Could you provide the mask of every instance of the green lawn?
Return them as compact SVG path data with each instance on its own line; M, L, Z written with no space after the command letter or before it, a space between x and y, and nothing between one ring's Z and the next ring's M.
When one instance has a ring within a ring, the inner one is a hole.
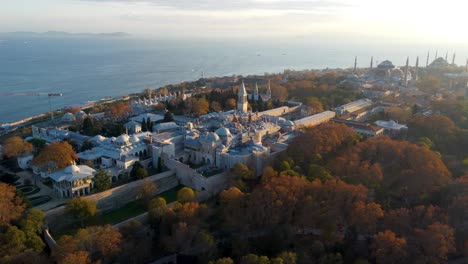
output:
M106 213L97 215L94 217L85 221L85 226L106 225L108 224L113 225L122 222L126 220L144 213L148 210L141 201L137 200L131 202L120 208ZM70 235L75 234L77 230L81 227L79 222L76 222L67 227L66 230L59 230L58 232L54 232L53 236L56 240L63 235ZM173 202L177 200L177 193L183 186L180 185L172 189L162 193L157 197L162 197L166 200L168 204Z

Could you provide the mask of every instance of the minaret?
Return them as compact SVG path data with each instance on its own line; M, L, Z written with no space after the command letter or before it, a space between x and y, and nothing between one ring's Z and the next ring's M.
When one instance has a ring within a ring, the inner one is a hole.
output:
M259 91L257 83L256 82L254 87L253 94L253 99L254 101L258 101L259 99Z
M454 52L452 59L452 65L455 65L456 52L455 54Z
M370 65L370 69L373 69L373 55L371 58Z
M268 85L266 93L266 96L269 98L271 98L271 93L270 80L268 80Z
M448 52L447 50L445 57L445 61L448 62Z
M427 68L429 64L429 62L430 52L428 51L427 55L426 66Z
M416 60L415 69L415 81L418 81L418 77L419 65L419 55Z
M408 56L406 63L405 71L404 80L404 84L406 88L408 85L408 79L409 63L409 58Z
M356 73L357 67L357 56L355 57L354 66L354 73Z
M247 93L245 88L244 81L242 81L242 83L238 93L237 109L240 113L241 112L247 113L247 108L248 102L247 97Z
M438 50L436 50L435 57L436 60L438 57Z
M468 58L466 61L466 69L465 69L467 73L468 71Z

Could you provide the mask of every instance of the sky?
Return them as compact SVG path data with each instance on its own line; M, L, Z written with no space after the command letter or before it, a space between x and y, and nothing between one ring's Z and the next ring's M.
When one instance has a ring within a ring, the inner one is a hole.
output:
M290 38L321 37L391 41L409 41L466 44L468 40L466 32L466 10L468 10L468 1L453 0L323 0L147 0L0 0L0 32L27 31L58 31L95 33L106 32L126 32L135 36L167 38L246 38L250 39L261 38Z

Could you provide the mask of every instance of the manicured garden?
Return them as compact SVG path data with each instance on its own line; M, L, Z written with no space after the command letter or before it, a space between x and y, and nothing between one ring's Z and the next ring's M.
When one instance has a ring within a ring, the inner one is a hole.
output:
M85 221L85 226L106 225L108 224L113 225L119 223L144 213L148 210L141 200L137 200L126 204L126 205L118 209L97 215ZM168 204L177 201L177 193L183 186L179 185L179 186L164 192L157 196L164 198ZM73 234L81 227L79 222L76 222L67 227L66 230L62 230L53 234L56 239L63 235L68 235Z
M22 185L17 187L17 190L21 191L25 196L29 196L28 197L37 193L40 192L40 188L33 185Z
M44 204L48 202L52 199L50 196L46 195L40 195L42 196L31 197L33 198L28 198L28 199L33 207L38 206Z

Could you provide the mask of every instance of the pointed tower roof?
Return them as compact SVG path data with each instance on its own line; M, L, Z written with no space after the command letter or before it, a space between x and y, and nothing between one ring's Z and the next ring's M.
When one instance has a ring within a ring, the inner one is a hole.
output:
M268 84L266 93L267 95L267 96L271 97L271 91L270 80L268 80Z
M243 80L242 83L238 93L238 95L247 95L247 94L244 82Z

